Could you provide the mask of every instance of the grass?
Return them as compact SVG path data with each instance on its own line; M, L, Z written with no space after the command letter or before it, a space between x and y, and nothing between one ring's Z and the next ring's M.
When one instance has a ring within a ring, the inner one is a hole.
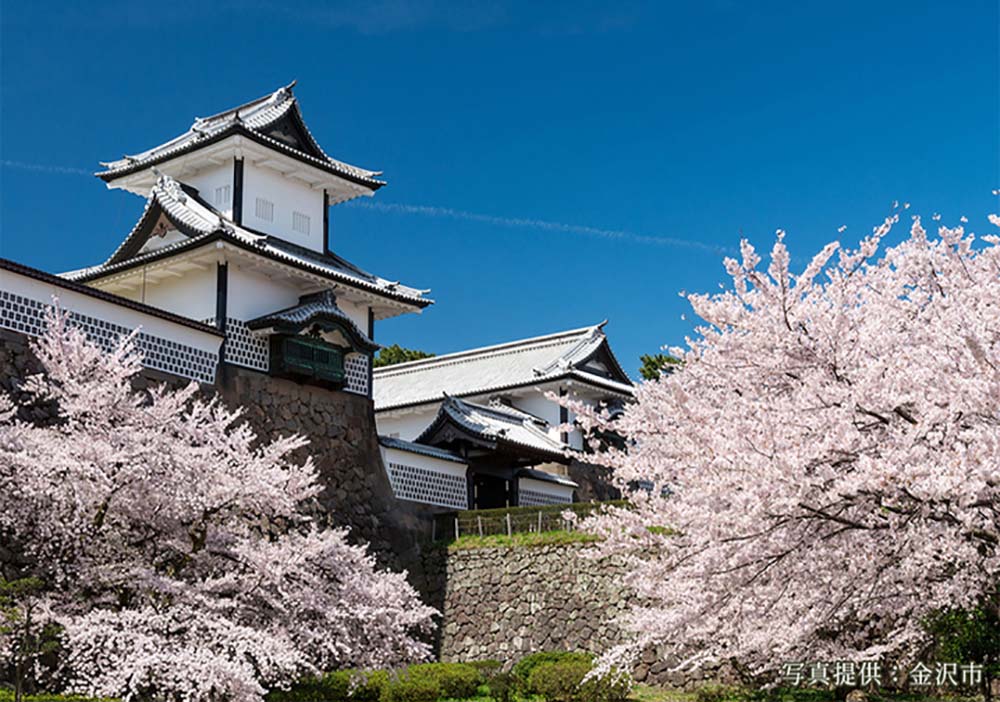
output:
M641 684L639 684L634 687L629 699L638 702L693 702L696 698L695 693L665 689Z
M535 547L551 545L558 545L595 542L599 539L592 534L576 531L555 530L539 532L516 532L512 535L498 534L480 536L476 535L461 536L447 546L450 551L474 549L493 548Z

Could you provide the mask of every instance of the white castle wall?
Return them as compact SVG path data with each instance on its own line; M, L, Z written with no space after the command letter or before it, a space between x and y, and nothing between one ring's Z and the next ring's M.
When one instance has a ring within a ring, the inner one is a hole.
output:
M3 270L0 274L0 327L31 336L39 336L45 329L45 313L53 304L53 298L57 298L60 311L69 314L71 323L83 329L90 339L106 349L113 349L121 337L139 328L137 346L143 354L146 367L207 383L214 383L221 337L195 328L80 291L63 287L57 283L39 279L10 270Z
M248 160L244 165L243 225L279 237L285 240L319 252L323 252L324 244L323 219L323 193L313 189L303 182L287 177L271 169L254 165ZM273 204L272 222L259 218L256 212L256 201L259 196ZM309 234L304 234L293 229L293 212L299 212L309 218Z
M228 217L232 217L234 166L233 160L228 160L224 164L199 171L193 175L185 176L182 180L198 190L201 198ZM227 192L219 192L218 189L229 187Z
M468 508L468 499L466 475L467 469L466 464L436 458L394 448L382 447L381 452L394 495L399 499L463 510Z
M200 270L187 271L182 277L163 278L157 282L149 281L139 284L138 288L128 289L116 294L131 300L144 303L194 320L203 320L214 317L216 310L217 269L213 265Z

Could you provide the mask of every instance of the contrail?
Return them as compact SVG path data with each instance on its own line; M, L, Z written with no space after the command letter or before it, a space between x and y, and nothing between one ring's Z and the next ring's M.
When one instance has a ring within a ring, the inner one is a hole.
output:
M672 237L646 235L624 230L619 230L530 218L499 216L472 212L445 207L352 200L348 205L381 212L416 215L434 218L444 218L482 223L496 226L575 234L612 240L626 241L639 244L686 248L710 253L714 255L731 255L735 251L731 248L712 245L697 241ZM80 168L56 165L37 164L8 160L0 160L0 166L29 171L60 174L92 176L92 171Z
M0 167L38 172L77 175L85 175L90 176L94 172L81 168L53 165L35 164L9 160L0 160Z
M499 216L477 213L443 207L353 200L349 204L356 207L390 213L412 214L424 216L477 222L506 227L530 229L576 234L607 239L627 241L635 243L695 249L718 255L733 254L731 249L691 240L668 237L646 235L624 230L617 230L537 219Z

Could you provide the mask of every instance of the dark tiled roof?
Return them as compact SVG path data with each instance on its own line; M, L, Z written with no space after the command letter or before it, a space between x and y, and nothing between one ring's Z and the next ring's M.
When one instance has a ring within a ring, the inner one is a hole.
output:
M397 449L444 460L465 464L467 463L461 456L449 451L428 445L407 441L393 437L389 437L380 435L378 439L380 444L385 447Z
M375 409L381 410L440 401L442 392L455 396L468 397L571 378L595 385L619 395L632 396L633 385L612 354L601 324L593 326L383 367L373 371ZM599 354L606 358L616 379L605 377L586 369L588 362Z
M343 328L354 348L361 351L373 351L381 347L366 335L345 312L337 306L335 293L330 289L301 297L297 305L262 316L247 322L247 326L251 329L273 328L296 333L315 323L326 320L334 320Z
M515 448L528 449L534 453L547 455L554 460L565 460L568 451L574 451L568 445L548 435L548 423L518 410L497 404L484 405L446 396L436 418L415 441L419 443L429 443L442 425L452 422L470 435L478 438L489 444L506 444Z
M167 175L161 175L152 190L144 213L125 241L104 264L61 274L66 279L85 282L198 247L221 239L246 250L353 287L370 291L389 298L419 307L426 307L434 301L422 296L426 292L370 274L332 254L321 254L272 236L256 233L234 223L205 202L193 191ZM159 213L163 213L188 239L142 253L138 252L147 235L145 227Z
M111 181L209 145L230 136L239 134L305 162L373 190L386 184L375 177L381 173L348 164L328 156L319 145L305 124L297 101L292 92L293 83L260 98L206 118L197 118L186 132L162 144L142 152L103 164L107 170L95 174L106 181ZM289 122L301 137L292 144L273 137L274 127L285 121Z

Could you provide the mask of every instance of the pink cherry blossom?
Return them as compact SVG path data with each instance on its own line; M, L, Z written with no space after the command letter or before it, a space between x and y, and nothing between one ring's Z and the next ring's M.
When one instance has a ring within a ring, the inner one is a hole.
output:
M20 420L12 400L0 396L0 534L47 584L46 608L63 627L66 655L61 673L73 692L132 699L259 700L268 688L285 685L306 673L346 666L391 666L428 657L433 609L423 605L402 574L381 571L362 545L350 544L346 530L320 528L306 513L319 488L313 462L295 463L288 456L307 442L296 436L261 442L237 411L202 396L194 384L177 391L159 387L137 393L130 383L141 368L130 337L111 355L100 351L60 315L48 318L49 333L32 346L45 371L23 383L32 403L52 404L58 421L42 427Z
M1000 237L993 234L978 240L960 226L929 235L915 217L908 240L880 252L881 242L896 222L894 214L852 251L828 244L798 276L789 269L789 254L780 234L764 271L754 246L742 241L740 259L724 262L733 284L721 294L688 296L703 324L685 348L672 350L684 362L679 369L639 388L636 400L616 422L580 403L569 403L586 427L612 428L628 439L626 451L610 449L599 456L633 504L592 519L588 526L605 537L599 552L629 559L629 582L642 599L623 621L631 638L605 656L604 665L625 662L654 644L678 656L686 667L735 658L753 670L774 669L782 661L911 654L923 641L922 618L939 607L972 605L1000 582Z

